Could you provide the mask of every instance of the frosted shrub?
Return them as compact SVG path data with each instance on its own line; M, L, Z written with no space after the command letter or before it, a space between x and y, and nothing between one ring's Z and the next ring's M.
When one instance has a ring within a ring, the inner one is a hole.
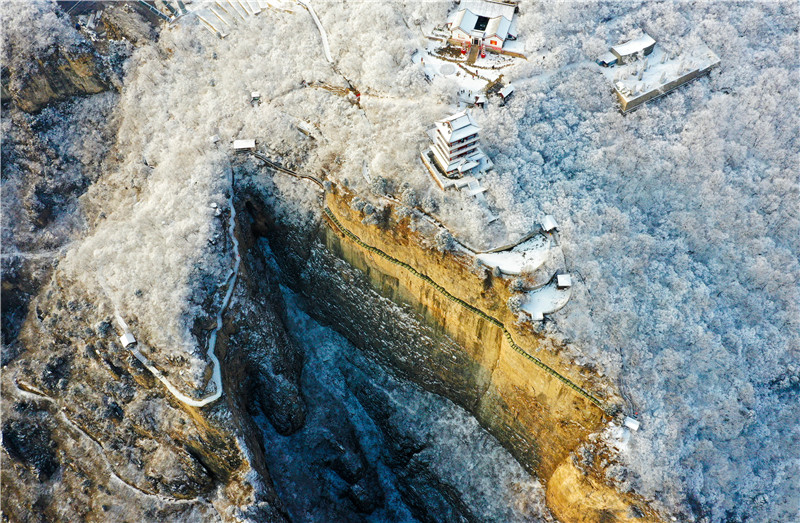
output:
M516 315L520 314L522 310L522 306L524 302L523 296L520 294L513 294L509 299L507 303L509 310Z
M375 194L380 196L389 195L393 193L393 185L391 181L384 177L378 176L371 181L370 187L371 191Z
M445 252L451 251L455 249L455 241L453 237L448 230L440 230L435 237L435 244L436 248L440 251Z
M353 209L359 212L362 212L367 204L367 202L359 197L356 197L351 200L350 205Z
M413 188L407 186L403 191L401 195L401 201L409 207L414 208L419 207L420 203L417 195Z
M428 213L434 213L438 211L439 207L437 199L431 195L426 195L422 200L421 205L424 210Z
M509 284L509 289L514 292L521 292L525 290L527 285L524 279L520 278L516 278Z
M399 205L394 208L395 215L399 221L405 218L413 216L413 210L403 205Z

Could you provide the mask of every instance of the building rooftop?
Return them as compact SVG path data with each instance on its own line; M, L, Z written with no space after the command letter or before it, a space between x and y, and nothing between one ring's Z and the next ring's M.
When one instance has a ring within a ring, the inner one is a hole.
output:
M462 9L452 14L449 23L451 23L453 28L458 27L465 31L467 33L471 33L475 27L479 16L467 9Z
M515 87L511 84L509 83L499 91L499 94L504 98L506 98L515 92Z
M628 56L639 52L656 43L652 37L645 33L642 36L612 47L611 52L619 56Z
M233 150L240 150L255 149L256 144L254 139L248 139L250 140L244 139L246 140L234 140L233 145Z
M507 36L514 16L515 5L506 3L483 0L463 0L459 10L451 14L448 20L452 28L458 27L468 34L476 33L480 35L489 36L496 35L504 40Z
M480 16L488 18L503 17L507 18L509 21L514 17L515 5L507 3L484 0L461 0L460 9L466 9Z
M494 35L496 35L504 40L508 34L511 24L510 20L504 17L495 17L490 20L486 29L485 33L487 37Z
M465 111L462 111L447 118L436 122L436 127L442 134L447 141L452 143L468 136L478 133L480 129L475 123L470 114Z

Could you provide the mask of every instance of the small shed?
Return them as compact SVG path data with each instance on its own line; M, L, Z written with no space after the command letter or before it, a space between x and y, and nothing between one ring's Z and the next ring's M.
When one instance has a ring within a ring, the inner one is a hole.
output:
M515 87L511 84L509 82L509 84L502 88L498 93L501 97L503 100L507 100L515 91Z
M565 273L563 274L558 274L556 278L556 285L558 289L566 289L572 286L571 278L570 274Z
M301 120L297 124L298 130L306 136L312 139L316 139L315 135L317 132L313 125L305 121Z
M259 103L261 99L261 93L258 91L254 91L252 92L251 93L251 103Z
M215 144L219 142L220 140L220 139L219 135L214 135L210 137L209 140L212 144Z
M132 345L136 344L136 340L132 333L128 332L126 332L119 338L122 346L126 348Z
M597 59L596 62L599 65L603 67L608 67L616 65L617 61L617 56L610 52L606 52Z
M552 215L546 215L542 221L541 227L543 231L548 232L558 229L558 225L555 219Z
M244 140L234 140L233 145L233 149L236 151L251 151L255 150L256 144L254 139L246 139Z
M629 417L625 417L624 421L624 425L628 428L633 431L638 431L638 430L640 426L640 422L637 420L633 418Z

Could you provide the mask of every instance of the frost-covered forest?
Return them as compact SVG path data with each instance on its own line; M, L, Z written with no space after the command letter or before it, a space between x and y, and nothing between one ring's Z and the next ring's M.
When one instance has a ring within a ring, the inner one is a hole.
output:
M632 472L621 481L669 506L683 501L711 520L797 520L799 507L800 443L800 372L798 290L800 241L798 185L798 12L796 3L714 3L698 4L556 4L521 18L526 32L540 38L545 65L530 62L518 71L520 96L503 111L486 111L484 118L488 147L500 174L485 185L504 188L496 204L528 214L553 213L562 225L565 255L581 284L557 320L578 361L595 364L622 384L644 426L621 456ZM624 117L612 109L609 89L590 66L529 83L524 79L558 63L589 59L636 28L643 28L658 41L677 42L700 38L720 56L723 65L710 75Z
M570 304L555 316L552 332L564 338L576 361L595 366L621 385L643 425L619 456L626 469L613 478L684 519L775 521L797 521L800 501L800 368L798 140L799 15L796 1L780 2L522 2L518 28L529 58L508 71L518 90L505 108L494 102L474 116L483 129L483 145L497 167L484 181L489 202L509 234L525 232L545 214L554 214L562 228L562 247L576 283ZM230 264L221 222L211 204L225 208L229 189L223 176L227 143L236 138L252 138L289 166L326 175L367 196L379 178L431 209L457 233L474 241L485 240L482 214L469 196L439 193L417 159L431 122L455 111L456 82L437 76L430 84L409 57L427 44L422 29L446 20L449 2L318 2L313 3L329 38L336 69L325 61L317 28L306 10L268 11L237 27L222 41L188 18L162 34L157 44L136 49L128 65L116 112L119 130L109 174L83 198L86 207L113 209L63 263L64 269L123 309L164 359L193 354L195 375L202 358L189 331ZM643 29L663 44L679 48L699 38L721 58L721 66L710 74L623 117L616 108L613 94L592 61L600 52ZM285 179L275 179L282 197L312 204L309 190ZM313 141L297 129L305 121L316 128L320 137ZM343 91L350 81L362 94L360 103ZM250 91L261 91L263 103L250 106Z

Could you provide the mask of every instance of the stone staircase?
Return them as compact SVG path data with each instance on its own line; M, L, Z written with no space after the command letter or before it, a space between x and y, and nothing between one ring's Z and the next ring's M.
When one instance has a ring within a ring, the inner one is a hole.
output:
M283 10L287 10L287 6L282 4L282 0L220 0L212 1L172 0L139 0L139 3L145 6L151 11L166 21L173 23L187 16L196 16L204 27L220 38L224 38L230 34L230 30L240 23L248 21L265 10L270 8Z

